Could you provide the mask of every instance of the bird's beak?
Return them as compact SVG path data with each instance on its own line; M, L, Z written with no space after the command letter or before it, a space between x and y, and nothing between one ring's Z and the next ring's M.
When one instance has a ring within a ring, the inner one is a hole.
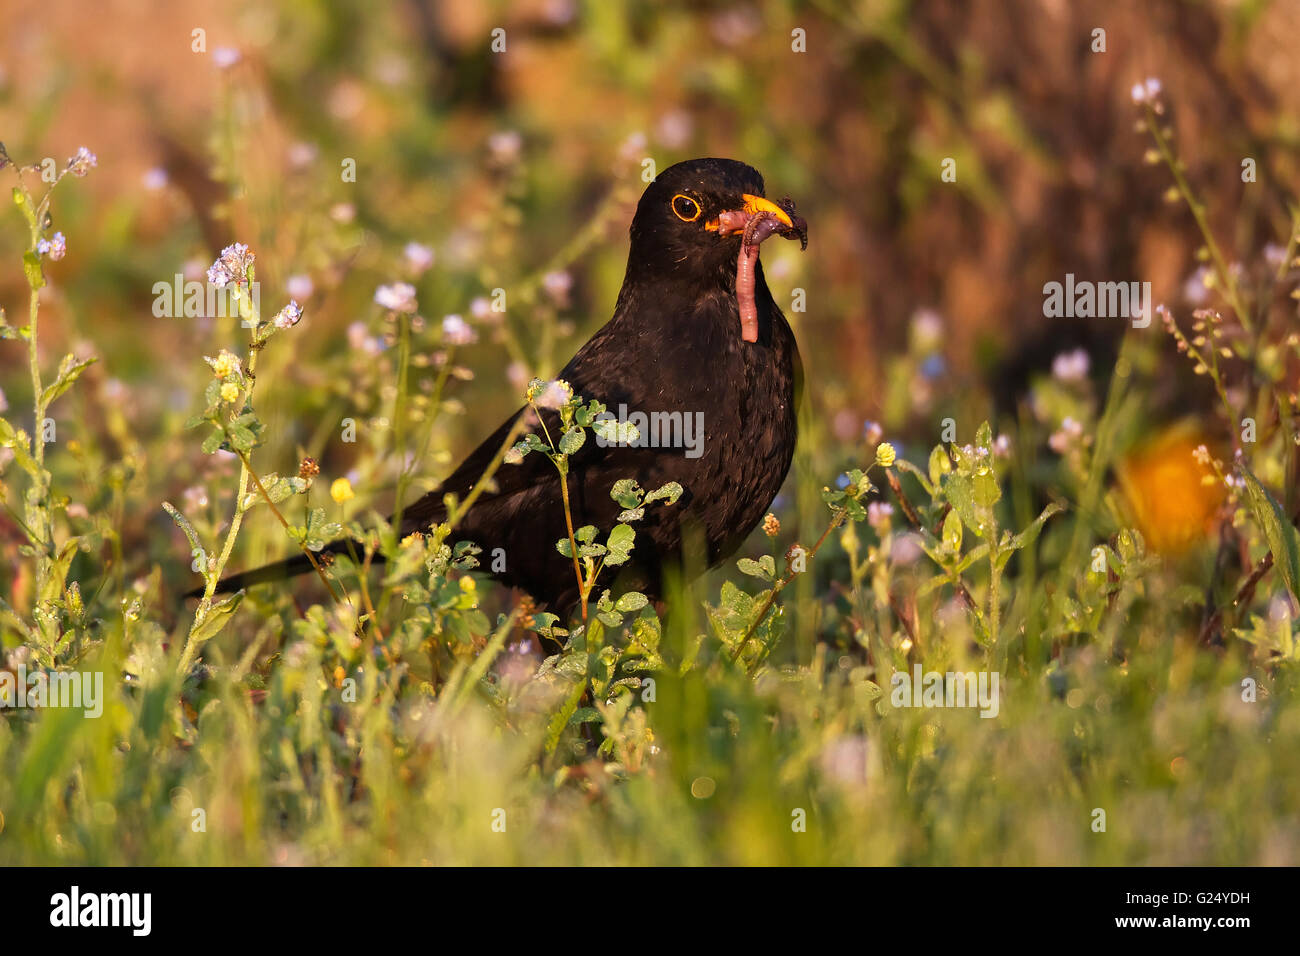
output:
M802 249L807 247L807 222L794 213L794 203L787 199L778 204L763 197L750 194L743 194L744 205L739 209L726 211L706 224L706 229L718 232L722 237L746 232L748 226L755 219L775 219L779 226L764 230L759 241L771 234L778 234L787 239L800 239Z

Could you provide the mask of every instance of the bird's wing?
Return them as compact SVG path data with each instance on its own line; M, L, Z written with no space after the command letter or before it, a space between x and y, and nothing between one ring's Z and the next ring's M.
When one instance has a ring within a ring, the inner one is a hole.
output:
M404 508L402 514L403 534L425 529L445 519L446 509L443 498L452 492L462 501L469 495L497 454L519 416L530 413L529 406L524 406L511 415L489 436L435 489ZM542 454L529 454L518 464L499 466L493 477L493 486L480 497L480 501L508 498L527 492L554 488L556 495L559 489L558 474L554 465ZM579 350L557 377L569 383L576 394L588 399L605 397L587 393L587 383L608 377L610 369L598 367L596 359L604 342L611 337L616 321L610 321ZM613 450L588 441L574 459L574 466L595 466ZM552 440L558 442L561 432L558 414L543 409L542 419ZM531 430L544 434L535 424Z

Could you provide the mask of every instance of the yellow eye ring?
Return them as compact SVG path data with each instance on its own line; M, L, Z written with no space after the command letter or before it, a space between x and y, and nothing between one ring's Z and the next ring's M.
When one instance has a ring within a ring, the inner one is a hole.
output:
M702 209L699 203L691 197L684 194L676 194L671 201L671 206L674 213L679 219L685 222L694 222L702 215ZM693 214L686 214L693 210Z

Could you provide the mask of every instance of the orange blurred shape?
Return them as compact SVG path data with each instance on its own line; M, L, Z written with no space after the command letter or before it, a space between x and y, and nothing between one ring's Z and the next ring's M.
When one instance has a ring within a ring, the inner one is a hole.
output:
M1151 549L1166 555L1181 554L1213 533L1212 522L1224 498L1224 489L1210 466L1199 463L1193 455L1197 447L1207 443L1196 428L1185 426L1172 428L1129 455L1117 468L1120 485L1131 516Z

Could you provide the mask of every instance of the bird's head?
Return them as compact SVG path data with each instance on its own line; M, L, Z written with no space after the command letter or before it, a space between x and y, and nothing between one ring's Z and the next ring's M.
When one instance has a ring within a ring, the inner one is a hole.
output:
M737 293L743 296L744 277L742 244L749 255L751 267L756 266L757 246L772 234L800 240L804 248L807 244L807 223L794 212L794 204L787 199L777 203L764 197L764 179L755 169L743 163L729 159L707 158L681 162L663 171L644 191L632 223L628 279L682 277L696 284L730 283L735 275Z

